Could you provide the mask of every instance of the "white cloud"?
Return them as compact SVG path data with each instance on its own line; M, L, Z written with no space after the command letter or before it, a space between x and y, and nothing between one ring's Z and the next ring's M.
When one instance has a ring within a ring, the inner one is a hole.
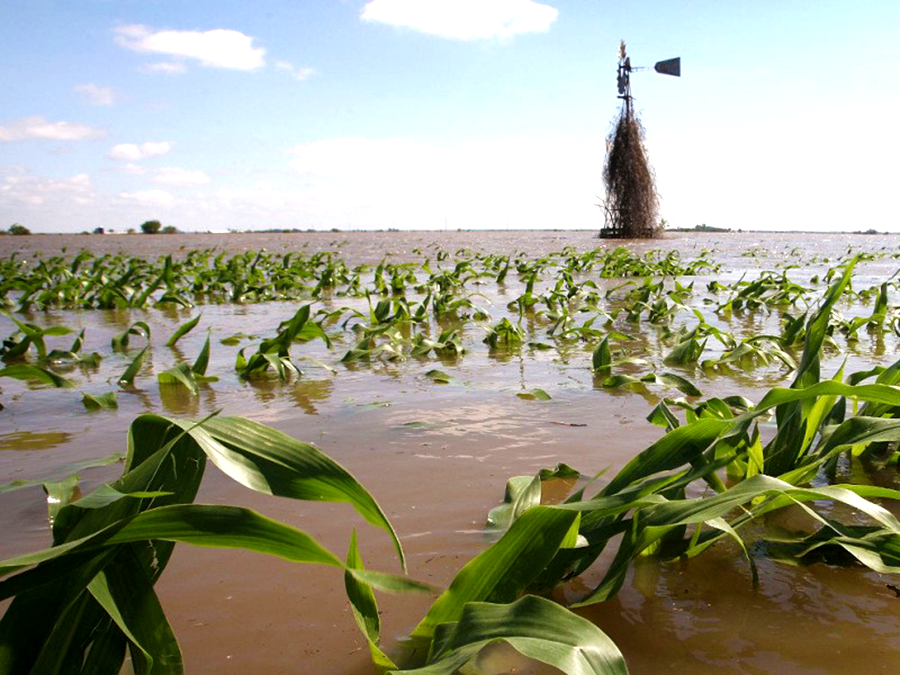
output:
M361 11L361 20L368 22L381 23L415 30L425 33L451 39L472 40L495 38L507 38L522 33L547 32L559 13L554 7L529 0L370 0Z
M141 175L146 173L146 168L138 164L128 163L120 167L120 170L124 173L136 175Z
M155 73L155 72L167 74L181 74L186 72L187 68L182 62L157 62L142 67L141 70L145 72Z
M0 125L0 142L37 139L64 141L73 141L104 137L108 134L106 130L94 128L86 125L70 123L65 121L55 122L49 122L44 116L33 116L12 120L4 125Z
M115 41L120 46L133 51L144 53L163 54L181 59L196 59L204 66L248 71L259 69L265 65L265 48L253 46L253 38L235 30L217 29L206 31L152 30L144 25L125 25L115 29Z
M107 155L113 159L133 161L137 161L151 157L165 155L171 150L173 143L169 142L146 142L140 145L134 144L119 144L110 149Z
M201 204L208 210L224 212L237 211L254 212L257 218L270 218L276 214L290 212L296 218L299 210L298 205L302 200L295 191L285 192L274 188L264 181L258 181L250 187L221 188L215 192L213 200Z
M146 207L163 208L168 208L174 205L177 201L175 197L170 193L163 190L155 189L140 191L129 193L124 192L119 195L122 199L130 201Z
M165 167L159 169L153 179L154 182L167 185L178 186L190 186L206 184L210 182L209 176L202 171L198 170L189 170L176 167Z
M154 183L176 187L184 187L204 185L210 183L211 179L206 173L200 170L192 170L175 167L147 168L139 164L127 163L119 167L120 172L132 175L148 175Z
M115 93L112 87L101 87L92 83L75 86L73 90L83 95L90 105L99 106L112 106L115 102Z
M307 67L297 67L286 61L275 61L275 68L280 71L288 73L298 81L304 81L317 74L317 70L315 68Z
M60 206L85 205L93 203L95 198L92 188L90 178L87 174L78 174L67 179L57 180L33 175L21 168L1 168L0 173L0 205L9 208L25 205L34 207L55 205Z

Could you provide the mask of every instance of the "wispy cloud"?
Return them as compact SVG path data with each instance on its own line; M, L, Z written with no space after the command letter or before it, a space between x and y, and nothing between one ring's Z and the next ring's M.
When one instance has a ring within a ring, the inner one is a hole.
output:
M62 141L77 141L103 137L107 136L107 131L80 124L76 124L63 121L57 122L51 122L42 116L32 116L9 121L0 127L0 142L38 139Z
M186 72L187 68L183 63L175 61L176 62L159 62L146 65L141 68L142 72L171 74L181 74Z
M193 59L199 61L202 66L249 71L259 69L265 65L265 48L253 46L254 38L235 30L217 29L206 31L153 30L143 25L134 24L121 26L115 29L115 41L119 46L136 52L168 55L180 59ZM170 68L166 71L166 66L162 72L173 72Z
M22 168L16 167L0 168L0 205L12 208L19 205L34 206L56 205L63 206L93 204L95 197L92 188L90 178L87 174L78 174L67 179L58 180L32 175Z
M171 193L158 189L150 189L152 190L138 191L129 193L125 192L118 194L121 199L147 207L162 208L168 208L176 204L177 200Z
M75 86L73 90L82 95L89 104L95 106L112 106L115 102L115 93L112 87L102 87L92 83Z
M529 0L372 0L364 6L360 17L365 22L381 23L415 30L425 33L451 39L464 40L474 40L496 38L508 38L518 34L547 32L557 16L559 11L548 5Z
M147 176L153 183L174 187L186 187L206 185L211 182L210 176L201 170L186 169L179 167L167 167L153 168L129 162L118 167L118 171L127 174L137 176Z
M110 158L119 160L136 161L151 157L165 155L171 150L173 143L169 142L147 142L140 144L118 144L111 148L107 154Z
M157 183L174 186L190 186L201 185L209 183L210 179L208 175L202 171L198 170L191 170L175 167L163 167L156 171L152 181Z
M275 66L276 70L288 73L298 81L304 81L317 74L317 69L310 67L298 67L287 61L276 61Z

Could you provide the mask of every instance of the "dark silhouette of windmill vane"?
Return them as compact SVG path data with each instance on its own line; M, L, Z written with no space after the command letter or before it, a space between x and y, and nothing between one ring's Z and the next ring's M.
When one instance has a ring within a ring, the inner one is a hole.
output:
M599 236L606 238L652 238L660 232L658 220L658 196L655 186L655 178L648 161L644 140L644 131L634 110L630 79L631 73L645 68L632 66L623 40L619 48L619 59L617 73L618 98L624 101L613 130L607 140L607 159L602 173L607 197L599 204L604 210L605 222ZM655 72L680 77L680 57L657 62L654 66Z

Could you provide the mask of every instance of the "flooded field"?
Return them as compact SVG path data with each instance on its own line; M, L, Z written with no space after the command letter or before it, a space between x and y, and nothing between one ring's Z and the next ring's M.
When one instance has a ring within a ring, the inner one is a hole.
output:
M633 255L688 262L706 260L689 274L646 277L664 284L640 301L644 276L608 277L570 263L591 250L619 247L588 232L538 232L442 232L0 237L0 256L35 263L48 256L93 253L182 260L191 250L213 249L212 254L330 254L354 271L370 294L346 292L346 284L287 298L258 298L258 291L211 302L164 302L155 306L76 309L34 306L20 312L21 290L8 292L11 316L36 325L70 327L72 334L47 337L48 348L66 349L83 329L83 353L100 353L97 365L63 364L52 369L76 385L65 389L0 377L0 483L62 477L66 466L126 451L128 426L142 412L197 419L216 412L246 416L318 447L344 466L374 495L400 536L411 577L444 589L463 565L498 538L484 528L488 511L502 503L507 479L565 463L582 473L574 488L603 470L598 487L666 432L646 419L666 397L681 418L687 405L714 397L744 396L755 405L771 387L791 385L804 344L749 341L747 358L730 357L739 342L762 335L784 336L786 315L812 314L836 276L828 271L859 252L851 290L835 307L848 330L834 329L822 352L821 379L890 365L897 359L898 236L759 234L672 234L659 241L624 244ZM633 673L796 673L895 672L900 652L900 593L891 589L897 578L858 566L789 565L752 551L760 581L754 590L750 565L735 542L721 541L700 557L670 562L639 556L613 599L577 610L615 640ZM296 564L247 552L197 548L181 544L155 588L182 647L187 673L372 673L368 645L354 622L340 569ZM247 506L309 533L342 558L355 527L367 568L401 573L391 540L345 505L302 502L252 493L209 466L197 502ZM290 359L303 373L285 378L240 378L235 365L308 303L329 337L293 345ZM49 546L46 496L37 485L0 494L0 559ZM420 332L455 345L414 355L416 328L402 324L378 334L366 355L351 359L380 300L401 298L400 292L378 294L378 265L392 264L410 309L429 309ZM468 301L438 317L415 287L442 269L450 273L467 261L475 271L487 255L523 261L504 275L469 275L454 297ZM402 660L405 642L435 596L378 594L382 649ZM611 545L584 574L554 590L552 597L574 603L592 591L614 559ZM158 383L158 374L196 359L209 337L209 362L195 395L185 386ZM741 288L771 271L786 300L722 307ZM484 656L486 672L551 672L500 650ZM896 464L866 470L841 465L857 481L897 489ZM82 492L118 476L121 464L79 470ZM702 357L670 359L702 321ZM553 296L554 287L567 302L594 302L592 311L570 316L557 304L528 299ZM86 410L81 394L99 395L117 391L117 409ZM886 302L882 331L854 318L872 316L883 283ZM143 346L150 345L131 387L116 384ZM112 350L111 342L139 321L147 325L150 338L133 332L128 347ZM778 513L786 532L810 527L799 513ZM612 365L596 366L601 335L611 336ZM199 315L198 324L171 346L165 344L178 328ZM0 315L0 338L16 333L12 318ZM772 418L758 425L764 443L775 434ZM520 336L511 342L502 321ZM691 486L689 498L709 494Z

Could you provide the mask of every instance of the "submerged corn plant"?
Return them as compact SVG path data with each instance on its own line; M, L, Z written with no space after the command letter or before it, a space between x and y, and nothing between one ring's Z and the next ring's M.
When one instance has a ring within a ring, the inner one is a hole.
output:
M196 423L143 414L132 423L128 438L128 451L122 477L76 500L72 480L44 484L56 502L52 514L52 547L0 563L0 599L13 599L0 621L0 673L82 673L96 675L119 673L127 651L136 673L179 673L184 671L179 647L153 588L169 560L176 542L205 546L246 549L298 562L327 565L344 569L353 581L390 591L420 591L428 587L405 578L366 570L342 561L305 533L242 507L193 504L208 459L242 485L264 493L297 499L348 503L368 522L390 535L405 569L403 552L394 529L373 497L342 467L315 448L258 423L235 417L212 417Z
M255 303L330 296L361 297L367 289L378 295L400 294L432 288L436 297L459 289L467 283L489 278L503 285L511 268L523 277L555 265L582 275L598 268L600 277L694 275L719 268L706 252L694 260L682 260L677 252L652 251L642 256L620 247L612 251L597 249L578 254L568 249L533 261L457 250L454 262L449 253L440 250L417 266L429 276L421 282L412 263L380 263L373 272L370 290L364 287L366 266L349 267L337 251L323 251L309 255L297 252L276 255L262 251L241 253L230 256L210 250L188 250L180 259L169 254L152 261L139 256L80 253L70 260L60 255L36 258L33 263L13 257L0 260L0 306L24 312L51 309L135 309L171 305L186 307L214 303ZM449 260L454 263L453 269L439 269L440 264Z
M234 348L237 378L287 378L298 371L290 350L314 337L346 345L342 361L349 368L368 368L372 362L438 359L451 365L472 349L488 350L492 357L541 352L573 360L597 390L665 388L685 397L655 399L648 419L667 433L610 477L576 484L577 472L561 469L511 478L503 504L488 515L490 547L464 565L412 632L417 658L392 658L380 648L381 627L373 587L389 590L422 588L411 582L364 570L354 534L344 563L302 533L245 510L190 504L207 457L249 487L285 496L347 501L397 538L369 495L316 450L247 421L217 417L197 424L148 415L134 420L124 476L117 482L76 501L71 478L42 481L55 500L52 548L5 563L0 597L15 598L0 624L0 672L117 672L127 650L138 672L180 672L180 653L152 589L176 541L245 548L343 569L350 605L379 671L436 673L479 672L481 651L499 642L567 673L625 673L619 650L596 627L539 595L590 570L595 582L575 604L602 602L616 595L637 557L691 558L723 539L733 540L753 571L761 554L796 563L840 555L886 574L900 570L900 526L879 501L900 499L896 490L840 483L848 468L896 465L900 438L900 363L845 375L843 367L826 380L819 362L843 340L848 346L899 330L888 281L856 293L844 258L821 276L832 286L817 305L817 291L790 280L786 269L732 282L726 277L697 284L679 278L720 269L706 250L693 259L659 251L638 255L625 249L492 256L466 250L449 253L432 246L420 262L349 267L336 253L272 255L263 251L229 256L205 250L149 261L123 256L51 257L31 266L1 261L0 303L25 313L51 308L120 308L152 312L158 306L321 300L320 311L303 304L267 338L239 333L218 341ZM43 337L71 332L24 314L4 344L2 376L64 388L76 383L52 371L58 364L87 364L82 332L68 351L48 349ZM736 395L704 399L695 378L768 367L794 377L790 387L774 387L756 403ZM128 317L129 327L112 338L113 353L135 348L113 379L129 390L150 367L150 324ZM764 516L788 505L803 509L820 525L815 532L769 541ZM161 387L180 386L196 393L210 366L210 338L193 364L183 361L155 375ZM547 479L571 480L572 493L563 504L542 504ZM518 397L554 406L563 398L523 382ZM476 307L477 288L494 284L502 298L490 311ZM845 320L837 307L850 294L873 310ZM87 409L115 408L116 394L81 394ZM422 366L429 387L458 382L452 372ZM172 346L199 323L199 313L170 336ZM838 523L834 502L854 512L853 519ZM616 548L607 568L596 570L602 551ZM334 298L347 298L348 305L334 310Z
M308 341L319 337L329 344L329 339L321 327L310 319L310 305L301 306L291 319L280 324L278 333L275 337L263 340L258 347L257 351L248 358L244 357L244 348L238 352L235 368L240 376L245 379L254 379L268 376L271 368L278 378L284 380L291 373L299 373L300 371L290 358L290 348L295 341Z
M71 328L64 326L53 326L43 327L30 323L20 321L7 312L0 312L9 319L17 326L18 330L6 338L0 346L0 358L5 362L20 360L24 358L33 346L39 360L45 360L49 357L45 337L67 335L73 332ZM79 345L77 340L75 345ZM79 347L76 351L81 351Z
M654 555L667 559L695 557L723 538L733 539L745 556L756 582L755 556L769 554L776 558L802 564L837 550L856 563L882 573L900 573L900 520L878 501L900 501L900 491L866 484L828 483L837 456L881 456L896 462L900 423L900 364L821 381L818 359L834 306L850 282L851 262L807 323L805 348L791 388L775 387L755 405L739 396L675 406L685 411L684 422L663 402L650 416L668 430L664 436L631 460L591 497L585 484L563 503L552 506L541 503L544 475L514 477L508 482L505 503L488 514L489 527L505 531L499 540L464 566L412 633L412 639L426 659L420 669L391 671L401 673L478 672L476 653L492 641L505 641L523 654L540 660L549 653L560 655L564 649L548 644L529 652L529 646L554 638L550 621L565 621L566 609L553 605L557 619L531 594L543 592L588 570L605 548L618 538L617 550L602 579L573 604L580 606L609 600L621 589L631 563L639 556ZM820 525L817 531L751 548L740 533L742 527L786 506L798 506ZM550 662L565 672L626 673L618 651L611 648L602 664L573 666L570 661ZM606 339L594 351L594 370L608 373L613 359ZM528 626L550 628L530 641L521 639L515 619L526 610ZM774 412L777 431L770 441L763 444L756 422ZM828 503L839 504L856 514L847 524L838 521ZM687 487L702 484L710 491L707 496L687 497ZM848 416L848 400L862 406ZM472 615L487 615L472 628ZM377 650L377 637L369 633L370 644ZM875 384L862 384L869 377L876 377ZM501 625L487 617L504 617ZM467 637L454 642L461 629Z

